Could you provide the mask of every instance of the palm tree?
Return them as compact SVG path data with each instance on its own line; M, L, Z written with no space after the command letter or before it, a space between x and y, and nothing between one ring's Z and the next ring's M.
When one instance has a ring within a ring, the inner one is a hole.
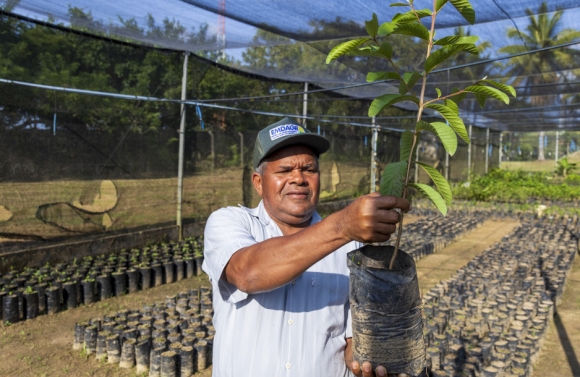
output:
M501 48L498 52L512 55L538 49L561 45L580 38L580 31L569 29L559 30L558 24L564 11L556 11L550 18L546 1L540 5L537 14L528 8L526 12L529 17L529 24L526 29L526 34L515 28L508 29L507 34L508 38L520 40L524 44L514 44ZM528 87L528 91L536 85L543 83L555 83L566 79L560 72L566 67L570 67L573 60L577 58L570 49L551 49L532 54L513 57L507 62L509 76L514 77L512 85ZM552 95L532 96L529 103L533 106L543 106L557 101L557 93ZM540 131L539 137L538 160L544 160L544 132Z

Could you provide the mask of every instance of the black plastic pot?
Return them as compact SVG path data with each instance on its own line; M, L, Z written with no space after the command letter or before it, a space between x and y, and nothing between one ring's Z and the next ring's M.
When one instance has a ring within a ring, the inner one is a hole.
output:
M61 289L57 286L53 286L45 289L46 302L46 306L47 314L54 314L58 313L61 309Z
M171 261L170 261L163 264L164 271L165 275L165 282L166 284L170 284L174 282L175 281L174 276L175 264Z
M143 374L149 371L149 362L150 358L151 346L150 338L147 338L138 342L135 346L136 370L136 374L139 375Z
M127 339L123 342L119 367L127 369L132 368L135 364L135 348L136 340L131 338Z
M204 340L200 340L195 344L194 349L195 347L197 357L196 358L196 371L199 372L205 370L207 366L207 342Z
M127 284L127 278L125 273L123 272L116 272L112 274L114 281L115 292L115 296L118 297L122 296L126 294Z
M95 282L94 280L90 279L86 280L82 280L81 282L83 297L83 303L86 305L90 304L94 302Z
M37 317L39 313L39 297L37 291L34 291L30 293L23 293L23 303L24 319L32 319Z
M71 281L63 283L63 302L67 309L77 308L77 285L75 281Z
M128 283L128 292L130 293L134 293L138 291L140 273L136 270L134 269L130 269L126 271L126 272Z
M153 273L153 286L157 287L163 284L163 268L164 267L159 264L154 264L150 267Z
M186 278L190 278L194 276L195 276L195 261L193 258L189 258L189 257L184 259L185 265L185 270Z
M142 290L149 289L151 286L151 269L148 267L141 267L139 268L140 280L140 289Z
M19 299L18 295L14 294L9 294L4 297L3 306L3 319L5 323L10 323L12 324L18 322L20 319L19 303Z
M384 365L390 374L405 373L412 376L419 375L425 366L425 350L421 312L421 301L418 284L415 263L412 257L403 251L399 250L393 269L389 270L389 264L394 251L393 246L374 246L368 245L348 253L348 266L350 270L350 299L353 333L353 349L354 357L361 365L365 361L369 361L374 369L379 365Z
M112 291L111 278L107 275L101 275L96 278L96 280L98 296L101 301L109 298L112 297Z
M165 352L161 354L161 364L160 377L177 377L177 353L172 350Z
M196 268L196 276L201 276L203 273L202 266L204 258L203 256L197 256L193 259L195 260Z

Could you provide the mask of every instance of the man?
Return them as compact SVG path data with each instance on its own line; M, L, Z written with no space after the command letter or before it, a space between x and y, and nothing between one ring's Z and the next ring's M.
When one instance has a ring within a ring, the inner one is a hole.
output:
M380 365L373 371L367 361L361 366L352 359L352 334L348 296L349 272L346 266L346 253L366 243L387 241L395 230L400 215L393 208L407 212L410 208L409 202L403 199L372 194L360 197L344 209L323 219L314 211L319 198L320 180L318 157L329 149L329 141L300 127L294 119L286 118L259 131L255 146L253 184L262 199L257 208L233 207L223 208L211 214L205 229L204 270L209 276L214 289L214 323L215 329L213 372L215 376L257 377L290 376L302 377L325 376L345 376L351 372L358 376L386 376L386 369Z

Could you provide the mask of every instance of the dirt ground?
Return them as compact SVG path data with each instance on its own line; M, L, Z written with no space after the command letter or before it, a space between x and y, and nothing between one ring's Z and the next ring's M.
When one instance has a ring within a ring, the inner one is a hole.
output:
M55 315L44 315L32 320L17 323L10 326L0 326L0 352L2 356L0 364L0 376L15 377L41 376L50 377L66 376L81 377L87 376L122 377L136 376L135 369L121 369L118 365L111 365L97 361L93 356L81 356L81 351L72 350L73 340L73 332L75 323L93 318L102 317L105 313L115 312L121 309L138 309L145 305L164 300L166 295L175 294L182 290L190 289L203 285L210 285L205 275L201 277L195 277L171 284L165 285L119 298L115 298L70 310L64 311ZM201 377L211 377L211 368L195 375Z
M115 365L110 365L96 361L93 357L82 357L80 351L72 351L74 323L83 321L125 308L137 309L164 299L166 295L202 285L210 285L205 276L187 279L177 283L166 285L124 297L116 298L67 311L51 316L42 316L34 320L17 323L8 327L0 325L0 377L57 376L119 376L123 377L136 376L135 369L124 370ZM580 377L580 323L578 315L580 308L580 258L576 258L558 313L551 325L543 347L542 355L534 369L534 377ZM514 221L487 221L481 226L436 254L425 257L417 263L421 288L423 292L429 289L442 279L448 278L475 256L501 239L519 224ZM211 376L211 368L196 376L205 377ZM409 216L405 222L410 223L418 218Z

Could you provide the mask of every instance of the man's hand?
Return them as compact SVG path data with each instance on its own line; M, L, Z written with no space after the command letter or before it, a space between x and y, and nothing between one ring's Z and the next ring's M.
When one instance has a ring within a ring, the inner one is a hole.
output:
M385 367L381 365L377 366L373 372L371 363L367 361L363 362L362 369L359 362L353 360L352 338L346 338L345 359L347 366L355 376L360 377L387 377L387 371ZM409 377L408 375L403 373L398 375L398 377Z
M405 199L393 196L382 196L378 193L374 193L360 197L340 212L341 221L338 225L340 232L349 239L358 241L364 243L383 242L388 240L391 234L396 231L396 225L400 220L400 213L394 209L398 209L406 214L411 208L410 203Z

